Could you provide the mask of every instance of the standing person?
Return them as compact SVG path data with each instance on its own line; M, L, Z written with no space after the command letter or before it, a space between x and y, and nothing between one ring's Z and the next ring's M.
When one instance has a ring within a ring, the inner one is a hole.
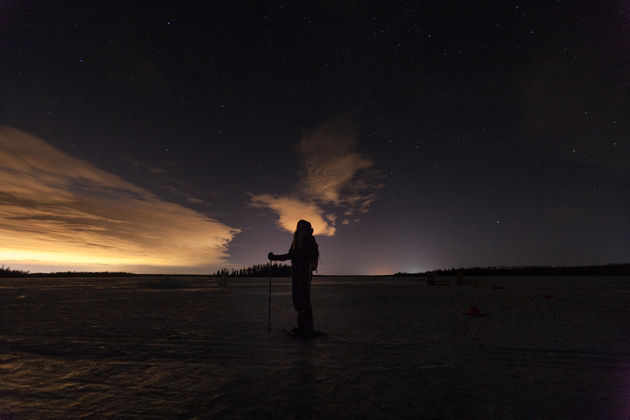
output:
M313 319L310 290L311 290L312 271L317 269L319 253L317 244L313 235L313 230L310 223L304 220L300 220L297 225L292 244L288 253L280 255L276 255L271 252L268 255L269 260L276 261L283 261L291 259L292 271L292 296L294 309L298 312L297 317L298 326L291 331L291 335L298 335L302 337L308 337L313 335Z

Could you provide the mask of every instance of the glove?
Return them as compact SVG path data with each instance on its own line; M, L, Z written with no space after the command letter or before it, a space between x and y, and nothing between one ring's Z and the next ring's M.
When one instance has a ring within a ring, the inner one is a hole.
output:
M269 260L272 261L276 259L276 256L272 253L274 252L269 252L268 257Z

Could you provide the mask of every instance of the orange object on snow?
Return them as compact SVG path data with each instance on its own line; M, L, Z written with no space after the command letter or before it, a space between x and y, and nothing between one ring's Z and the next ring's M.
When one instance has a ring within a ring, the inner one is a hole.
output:
M479 308L475 306L471 307L470 307L467 313L470 316L475 316L473 317L481 316L481 312Z

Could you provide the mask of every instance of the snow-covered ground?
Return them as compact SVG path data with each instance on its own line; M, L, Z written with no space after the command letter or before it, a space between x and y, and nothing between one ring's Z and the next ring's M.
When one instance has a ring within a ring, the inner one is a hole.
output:
M316 328L328 332L328 336L309 341L292 338L280 331L294 326L289 279L273 279L271 331L267 330L268 279L230 279L227 287L217 287L215 279L177 277L166 283L161 278L77 279L0 279L0 418L71 418L75 417L176 418L369 418L630 419L630 278L479 278L477 286L457 286L452 278L449 286L428 286L415 278L320 277L314 279L313 300ZM471 306L479 307L484 316L472 317L466 314Z

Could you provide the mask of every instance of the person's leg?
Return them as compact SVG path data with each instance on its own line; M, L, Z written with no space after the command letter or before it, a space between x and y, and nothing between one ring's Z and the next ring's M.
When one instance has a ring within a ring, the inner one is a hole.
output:
M293 306L297 313L297 327L293 329L292 333L296 333L300 328L302 322L300 313L299 280L296 275L296 272L292 277L292 298Z
M295 275L294 275L292 279L292 298L293 306L296 311L299 311L300 307L299 290L299 282Z
M309 301L309 303L305 309L301 312L303 315L303 330L308 333L312 333L314 329L313 326L313 317L312 308Z
M293 266L294 272L292 283L292 293L294 309L299 313L297 315L298 327L301 333L308 334L313 331L313 318L310 292L311 280L311 276L310 267L299 267Z
M297 314L297 322L298 326L297 327L299 332L301 332L305 331L305 325L304 312L302 311L298 311Z
M311 291L312 273L309 268L304 285L304 305L303 309L304 313L304 320L306 331L311 334L314 330L313 319L313 314L311 300Z

